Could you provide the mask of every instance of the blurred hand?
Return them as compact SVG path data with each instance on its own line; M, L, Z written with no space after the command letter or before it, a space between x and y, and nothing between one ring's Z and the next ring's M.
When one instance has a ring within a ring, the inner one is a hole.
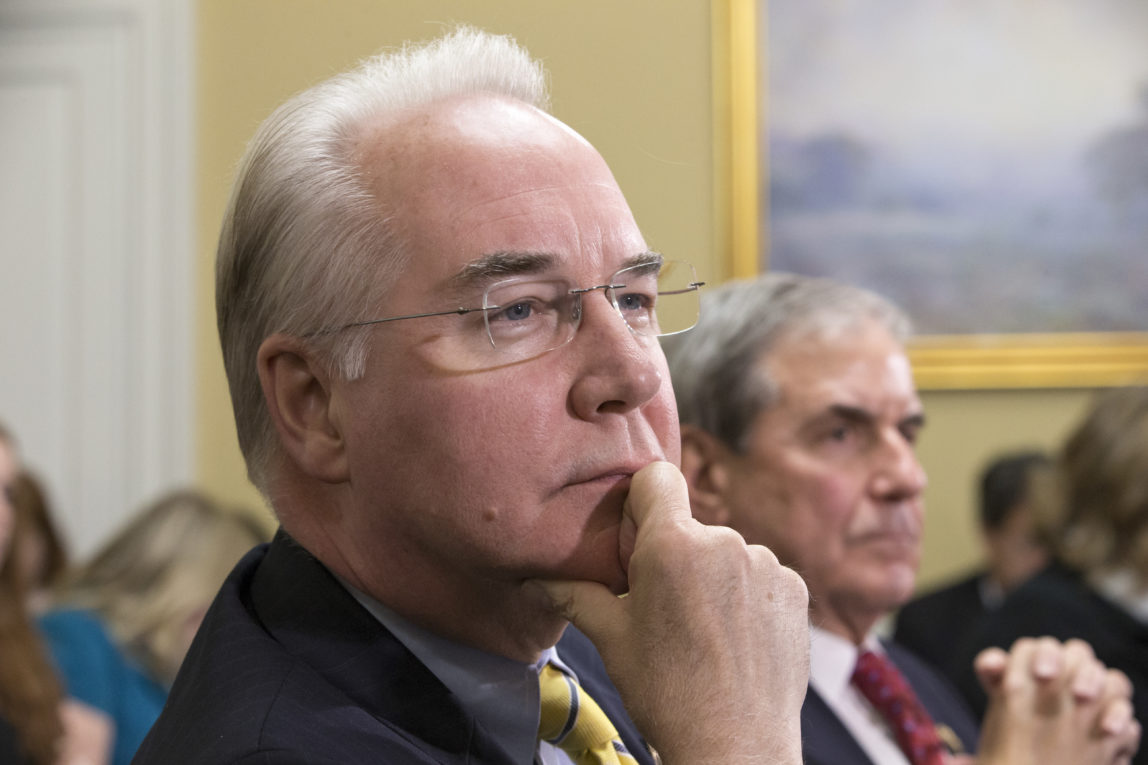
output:
M749 545L729 528L701 525L691 517L685 479L670 463L654 463L635 474L625 506L621 539L623 559L632 550L628 563L629 595L619 599L598 582L539 582L559 611L593 640L635 723L667 765L707 762L801 764L800 713L808 682L809 655L808 592L801 578L762 546Z
M60 704L59 713L64 732L56 765L106 765L110 762L115 728L113 719L101 710L79 701L67 697Z
M1132 714L1130 681L1120 672L1108 669L1096 659L1089 644L1074 639L1063 644L1051 638L1019 639L1008 653L996 648L984 651L976 658L976 672L990 700L982 730L978 761L982 765L1124 765L1129 763L1139 744L1142 729Z

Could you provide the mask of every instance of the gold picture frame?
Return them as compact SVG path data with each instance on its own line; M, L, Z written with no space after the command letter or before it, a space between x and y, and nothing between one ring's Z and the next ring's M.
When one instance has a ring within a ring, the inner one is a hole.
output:
M908 348L918 385L922 389L1056 388L1105 387L1148 381L1148 331L1111 333L931 335L915 337ZM760 171L767 163L760 158L759 134L758 15L765 0L711 0L714 39L714 74L715 196L718 219L717 245L728 278L753 277L759 270ZM767 104L768 93L759 100Z

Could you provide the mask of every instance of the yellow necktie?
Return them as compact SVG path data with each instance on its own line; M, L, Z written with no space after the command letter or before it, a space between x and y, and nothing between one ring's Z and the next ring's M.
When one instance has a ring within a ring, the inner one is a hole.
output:
M540 672L541 711L539 738L557 746L567 753L577 765L636 765L636 761L627 751L616 730L605 714L589 695L572 679L548 663Z

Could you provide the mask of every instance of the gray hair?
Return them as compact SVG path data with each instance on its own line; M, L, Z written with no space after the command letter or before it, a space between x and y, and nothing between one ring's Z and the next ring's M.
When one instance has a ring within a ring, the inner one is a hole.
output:
M702 293L700 321L691 331L661 338L671 375L681 422L704 429L738 452L744 452L749 427L759 413L777 401L778 387L760 361L784 338L826 338L844 333L866 320L876 321L901 343L910 335L910 320L897 308L874 292L828 280L783 273L770 273L751 280L733 281Z
M252 482L266 493L267 469L278 447L255 366L258 349L267 336L280 332L306 338L331 373L353 380L362 374L366 363L366 329L314 334L318 330L362 320L384 295L407 260L403 233L392 219L386 202L372 194L352 150L367 123L398 115L401 111L457 96L484 93L512 98L546 111L549 105L545 71L513 39L464 27L428 44L407 46L366 59L353 70L316 85L285 102L259 128L242 159L221 232L216 265L217 321L240 443Z

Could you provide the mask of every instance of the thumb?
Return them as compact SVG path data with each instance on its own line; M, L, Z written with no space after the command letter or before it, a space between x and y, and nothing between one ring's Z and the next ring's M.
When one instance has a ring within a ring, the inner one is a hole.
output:
M626 600L613 594L610 589L600 583L587 581L530 579L526 581L525 585L540 591L552 609L572 623L597 645L607 644L625 631Z

